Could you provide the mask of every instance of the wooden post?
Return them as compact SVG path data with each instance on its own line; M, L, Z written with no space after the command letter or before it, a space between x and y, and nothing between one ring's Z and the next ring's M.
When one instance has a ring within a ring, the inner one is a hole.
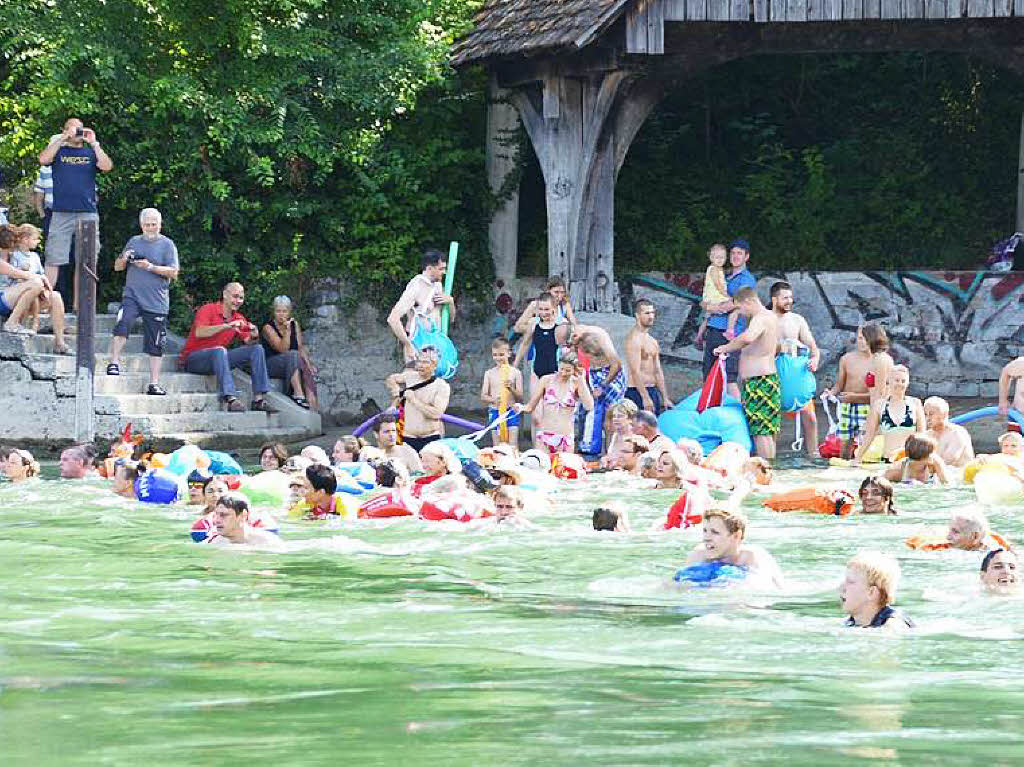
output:
M95 437L94 396L95 355L94 351L96 306L98 222L86 220L78 223L75 242L76 251L77 293L76 373L75 428L76 442L92 442Z
M489 248L494 265L496 278L509 283L517 277L517 263L519 206L519 185L511 189L504 188L517 171L519 162L518 149L519 116L515 106L509 101L509 92L498 86L496 77L491 75L487 122L486 168L492 193L504 196L493 213L489 226Z
M1018 168L1017 202L1016 215L1016 232L1024 232L1024 114L1022 112L1019 149Z

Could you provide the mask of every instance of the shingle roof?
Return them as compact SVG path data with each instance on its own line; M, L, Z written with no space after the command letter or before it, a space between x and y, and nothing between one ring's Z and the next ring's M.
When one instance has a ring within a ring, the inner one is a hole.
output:
M584 46L599 32L615 21L630 0L490 0L475 16L473 29L458 41L452 51L452 65L461 66L485 59L517 55L531 55L542 50Z

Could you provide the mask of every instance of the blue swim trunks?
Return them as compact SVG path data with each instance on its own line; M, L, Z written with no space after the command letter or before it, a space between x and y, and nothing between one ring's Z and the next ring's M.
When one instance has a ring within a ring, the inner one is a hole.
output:
M520 424L520 414L514 411L513 415L504 422L508 427L518 427ZM499 416L498 410L494 408L488 409L487 423L493 423Z
M0 316L5 317L12 315L13 309L7 305L4 299L2 290L0 292Z

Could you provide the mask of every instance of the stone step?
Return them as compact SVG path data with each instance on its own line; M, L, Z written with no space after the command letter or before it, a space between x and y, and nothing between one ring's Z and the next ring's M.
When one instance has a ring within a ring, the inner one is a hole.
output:
M109 337L116 323L116 315L112 314L97 314L94 327L96 337ZM76 315L69 313L65 317L65 326L68 331L73 332L76 330L78 322ZM42 319L43 326L48 328L51 327L51 320L48 316L44 315ZM133 327L133 332L137 329L141 331L141 319Z
M96 375L94 381L94 390L96 395L133 395L143 393L149 381L148 372L140 372L149 368L143 366L139 372L129 371L122 365L122 374L118 376L108 376L103 373L105 363L101 366L98 361ZM212 377L178 372L163 372L160 377L160 383L170 393L217 393L216 379ZM144 359L141 365L146 365Z
M123 354L120 361L119 366L122 374L128 373L149 372L149 357L141 353L135 354ZM178 371L175 354L165 353L161 360L161 375ZM97 354L95 366L97 378L106 376L106 368L112 358L107 354Z
M98 395L94 397L94 407L97 414L119 415L123 413L132 413L162 415L171 414L220 412L224 409L219 395L214 392L174 392L165 396L141 394L114 394Z
M170 452L183 444L194 444L205 449L224 450L229 451L248 448L255 449L267 443L278 442L285 444L308 441L320 435L302 427L283 427L273 429L243 430L223 433L211 432L191 432L163 434L151 440L147 439L147 444L152 444L157 451Z
M55 350L55 337L51 334L40 333L38 335L26 338L25 348L28 353L53 354ZM129 337L124 348L124 354L143 354L143 337L138 334ZM98 357L100 352L106 353L110 350L111 338L109 335L105 337L95 339L94 351ZM65 334L65 343L73 352L76 348L77 337L73 334Z
M261 412L246 411L238 413L220 412L179 413L172 414L124 413L116 415L96 415L97 424L103 423L103 431L111 431L115 433L123 428L124 423L131 422L135 428L148 435L159 436L173 433L261 431L282 427L279 415L271 415Z

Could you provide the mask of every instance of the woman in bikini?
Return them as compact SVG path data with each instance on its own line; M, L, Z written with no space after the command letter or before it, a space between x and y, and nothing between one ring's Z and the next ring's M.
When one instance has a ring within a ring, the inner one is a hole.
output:
M866 342L873 359L865 378L865 384L869 390L870 403L873 407L880 400L884 399L889 392L889 377L895 365L894 361L888 351L889 347L889 341L885 330L876 323L867 323L861 329L860 333Z
M593 397L580 368L577 357L572 353L565 353L560 361L557 372L542 377L528 404L524 406L515 405L521 412L532 413L540 406L540 411L535 417L535 447L554 453L574 451L574 419L577 403L582 404L585 409L592 410L594 406Z
M925 431L925 418L921 400L905 395L909 384L909 371L904 365L895 365L888 374L888 396L880 399L873 403L869 415L864 437L855 454L855 461L859 462L877 435L881 434L884 439L883 456L890 461L896 453L904 449L908 436Z

